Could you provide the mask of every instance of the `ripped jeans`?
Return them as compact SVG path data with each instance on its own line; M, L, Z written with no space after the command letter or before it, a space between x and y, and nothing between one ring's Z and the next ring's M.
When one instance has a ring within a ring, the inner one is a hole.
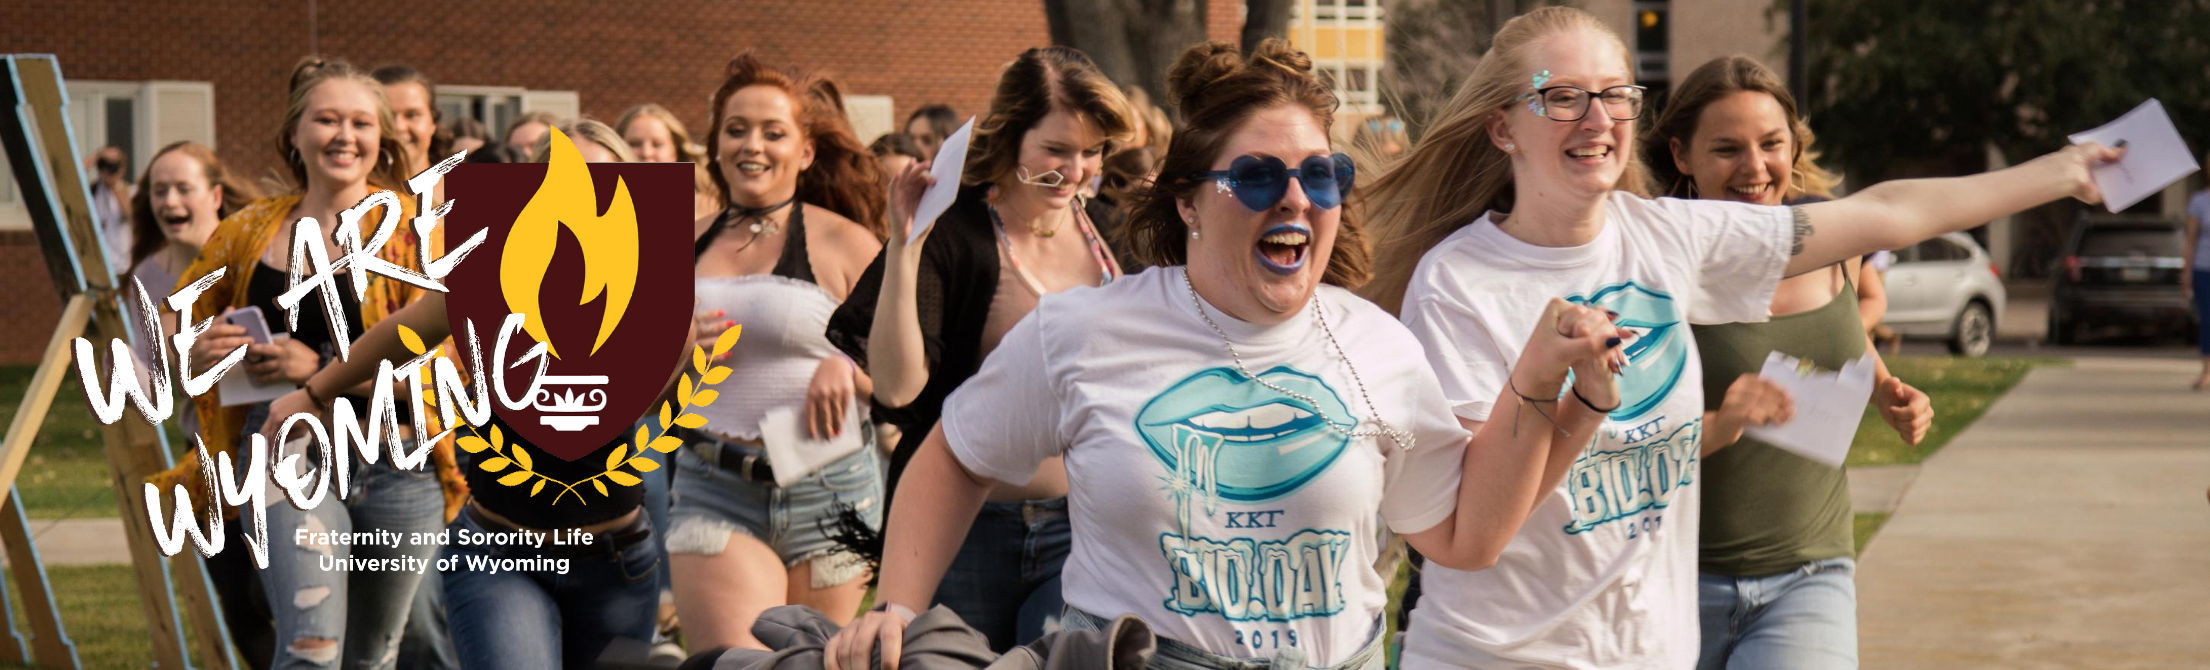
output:
M338 500L335 475L322 501L312 510L300 511L272 484L267 516L269 566L259 574L274 621L274 669L339 667L378 670L395 668L400 637L416 590L424 575L413 568L433 569L437 545L413 542L416 533L435 533L443 527L443 493L434 471L425 463L420 470L399 471L390 465L387 454L374 466L355 460L348 497ZM312 534L396 533L399 540L373 544L299 542L301 531ZM249 410L243 434L258 430L267 415L266 403ZM319 468L320 452L310 448L306 461ZM235 467L244 470L250 459L240 458ZM279 462L272 447L269 463Z

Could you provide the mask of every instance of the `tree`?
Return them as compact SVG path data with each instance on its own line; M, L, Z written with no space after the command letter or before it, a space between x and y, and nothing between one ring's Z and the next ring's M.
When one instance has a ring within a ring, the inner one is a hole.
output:
M1492 42L1496 28L1515 16L1542 6L1564 4L1556 0L1384 0L1388 18L1386 43L1388 62L1380 83L1383 103L1402 121L1415 139L1457 90L1463 78L1470 74Z
M1224 17L1210 17L1206 0L1043 0L1051 39L1056 44L1076 48L1089 55L1112 81L1140 86L1155 100L1168 101L1166 78L1171 67L1186 49L1207 40L1207 21ZM1239 44L1247 53L1266 38L1285 36L1294 0L1246 0Z
M1156 100L1173 100L1167 95L1166 76L1173 63L1188 47L1206 41L1207 4L1204 0L1043 0L1053 43L1078 49L1090 56L1106 76L1119 83L1139 85Z
M1990 145L2014 163L2062 147L2068 134L2104 124L2149 98L2159 98L2197 152L2210 137L2210 0L2009 0L2002 2L1922 2L1918 0L1809 0L1808 29L1812 91L1806 107L1829 159L1855 173L1877 175L1898 162L1949 161L1969 165Z

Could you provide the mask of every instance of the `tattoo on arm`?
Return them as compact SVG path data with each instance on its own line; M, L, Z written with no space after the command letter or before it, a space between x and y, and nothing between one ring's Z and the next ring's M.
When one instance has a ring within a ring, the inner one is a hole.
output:
M1801 255L1805 249L1806 240L1816 231L1810 221L1810 217L1806 209L1801 206L1795 206L1790 208L1793 219L1793 241L1791 249L1791 256Z

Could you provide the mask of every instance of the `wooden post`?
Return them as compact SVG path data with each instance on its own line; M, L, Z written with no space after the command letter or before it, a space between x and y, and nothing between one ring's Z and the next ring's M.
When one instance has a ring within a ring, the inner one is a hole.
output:
M64 111L67 101L57 61L49 55L0 56L7 78L0 82L0 136L27 200L51 277L68 308L5 442L0 444L0 486L11 489L37 429L72 362L70 340L87 331L98 352L113 338L136 343L152 339L133 337L131 322L120 313L115 269L108 266L75 151L72 131ZM182 601L191 612L204 664L223 669L238 667L200 558L189 550L172 559L161 556L145 515L143 481L170 465L169 448L160 430L127 412L124 418L101 429L156 664L162 668L191 669L176 603ZM0 509L0 538L6 539L18 586L33 628L32 659L39 667L79 668L52 602L51 588L28 535L19 500L12 496ZM185 573L182 588L173 588L171 565Z

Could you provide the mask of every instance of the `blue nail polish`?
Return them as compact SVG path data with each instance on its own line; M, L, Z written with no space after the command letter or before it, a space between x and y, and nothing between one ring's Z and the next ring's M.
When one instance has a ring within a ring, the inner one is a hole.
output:
M1606 344L1608 348L1616 348L1622 343L1622 338L1614 336L1607 339Z

